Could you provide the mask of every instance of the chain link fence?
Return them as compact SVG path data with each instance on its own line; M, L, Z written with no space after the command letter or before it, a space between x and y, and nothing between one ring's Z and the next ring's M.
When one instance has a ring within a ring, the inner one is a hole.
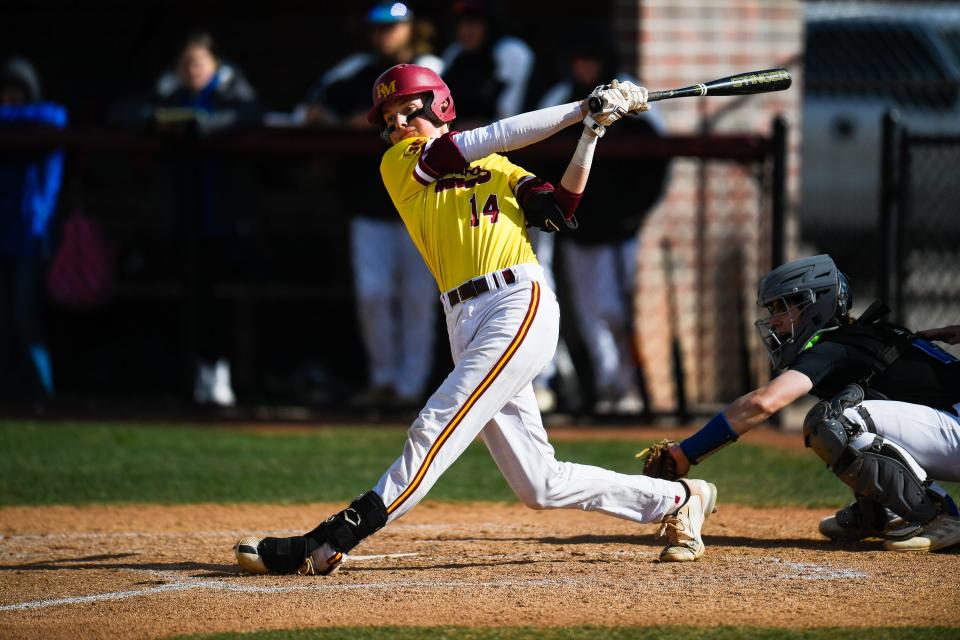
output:
M897 163L884 173L883 198L885 276L881 288L890 301L897 319L910 328L927 328L960 323L960 197L960 185L955 178L955 167L960 166L960 136L913 135L892 117L885 131L885 142L889 149L889 161ZM956 355L960 355L960 345L946 347Z
M956 305L960 276L956 227L960 226L957 192L952 176L960 148L946 139L960 135L960 6L955 3L870 3L865 2L811 2L806 9L805 97L802 152L803 156L800 220L801 252L808 253L829 252L852 278L859 312L877 295L901 293L899 320L913 328L960 323L960 308ZM894 151L903 171L899 185L882 184L883 117L891 109L898 111L903 145ZM887 198L897 198L903 216L898 259L886 254L881 213ZM900 265L886 284L880 277L885 258ZM907 190L897 194L897 185Z

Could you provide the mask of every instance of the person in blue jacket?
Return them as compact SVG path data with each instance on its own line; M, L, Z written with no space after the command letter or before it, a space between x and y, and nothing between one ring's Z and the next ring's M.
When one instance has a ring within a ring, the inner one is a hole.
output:
M52 221L54 217L63 174L63 154L60 150L32 152L0 155L0 399L13 401L52 397L54 389L50 357L44 342L39 313L41 270L44 260L50 256ZM31 63L19 56L6 59L0 70L0 129L36 127L65 127L67 120L66 109L60 105L43 101L38 76Z

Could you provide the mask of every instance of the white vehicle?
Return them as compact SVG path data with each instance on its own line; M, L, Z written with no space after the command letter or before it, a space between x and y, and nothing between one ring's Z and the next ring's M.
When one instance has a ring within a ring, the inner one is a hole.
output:
M816 250L831 253L845 269L869 281L878 265L882 118L890 108L896 109L903 124L913 133L960 135L960 8L956 5L890 5L820 3L808 5L803 124L800 220L802 239ZM936 183L936 207L952 206L953 215L933 212L929 201L916 203L917 215L937 215L937 230L944 233L960 233L960 214L955 203L960 202L960 182L955 179L956 167L946 167L918 178L926 182L917 191Z

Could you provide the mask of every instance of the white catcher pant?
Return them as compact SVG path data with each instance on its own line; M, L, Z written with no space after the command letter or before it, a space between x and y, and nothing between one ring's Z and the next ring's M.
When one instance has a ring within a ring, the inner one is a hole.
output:
M371 386L392 386L400 397L419 399L423 393L432 369L436 311L436 285L401 221L389 221L358 216L351 221L351 249L359 320L367 354Z
M558 461L543 426L531 384L532 380L553 356L558 337L559 311L554 293L545 284L542 269L534 264L514 267L520 281L450 308L446 318L455 368L431 397L409 430L403 452L379 481L374 489L383 499L392 523L421 500L437 480L479 434L512 489L525 504L535 509L568 508L595 511L638 522L654 522L674 510L685 494L682 484L638 475L627 475L592 466Z
M878 435L902 447L932 479L944 481L960 481L960 418L922 405L892 401L866 401L861 404L869 413L875 424ZM860 425L864 432L857 436L852 443L854 447L860 449L870 445L874 436L866 431L866 425L855 409L847 409L844 413L845 417Z

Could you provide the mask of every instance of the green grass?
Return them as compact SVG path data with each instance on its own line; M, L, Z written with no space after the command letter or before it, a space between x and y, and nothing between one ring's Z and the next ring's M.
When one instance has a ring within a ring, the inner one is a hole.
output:
M158 503L346 501L372 486L400 452L406 434L399 428L346 428L258 432L222 428L160 425L0 422L0 505L23 505L146 502ZM710 479L720 487L722 502L762 506L797 505L832 507L847 501L849 492L810 451L784 451L740 442L721 451L696 468L696 476ZM514 501L514 496L481 443L474 443L442 478L430 493L430 498L448 500ZM639 473L640 466L632 454L649 442L609 441L555 442L558 459L603 466L626 473ZM957 496L957 484L948 488Z
M729 626L717 627L663 626L629 627L607 627L587 626L545 628L515 627L472 628L454 627L343 627L319 629L264 631L245 634L234 633L184 636L193 639L211 639L255 638L259 640L369 640L379 639L404 640L419 640L427 638L431 640L565 640L602 638L606 640L861 640L919 640L924 639L947 640L960 637L960 629L943 627L900 627L793 629Z

